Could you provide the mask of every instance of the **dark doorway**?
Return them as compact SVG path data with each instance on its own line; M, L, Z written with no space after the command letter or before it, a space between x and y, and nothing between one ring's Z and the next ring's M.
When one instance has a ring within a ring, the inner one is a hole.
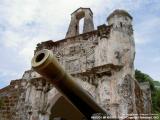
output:
M56 102L52 108L51 111L50 120L83 120L84 118L83 114L78 110L69 102L62 96L56 101Z

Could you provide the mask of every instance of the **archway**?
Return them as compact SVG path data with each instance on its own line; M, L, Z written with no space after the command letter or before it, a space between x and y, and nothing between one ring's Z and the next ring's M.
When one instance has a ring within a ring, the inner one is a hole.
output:
M75 105L73 105L62 96L59 96L58 100L56 97L55 99L57 99L57 100L53 106L52 107L50 112L51 112L49 119L50 120L83 120L84 117L82 113L73 106Z
M84 18L81 18L79 21L79 34L82 34L83 33L84 25Z
M91 8L80 8L78 9L71 14L71 21L66 35L66 39L68 37L78 36L77 35L92 31L94 30L93 18L93 14L91 10L89 9ZM83 26L82 30L81 27L79 30L80 25L79 27L79 22L82 22L80 21L84 21L82 26Z

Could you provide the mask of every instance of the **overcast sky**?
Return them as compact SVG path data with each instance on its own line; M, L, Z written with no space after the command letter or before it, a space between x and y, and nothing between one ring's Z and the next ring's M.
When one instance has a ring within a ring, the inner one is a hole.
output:
M70 14L78 8L81 7L90 7L94 14L94 20L95 28L99 25L106 23L106 18L113 10L118 9L125 9L133 16L133 20L134 36L136 44L136 51L135 68L136 68L150 75L154 79L160 81L160 0L0 0L0 88L1 88L9 84L10 80L18 79L22 77L24 71L30 69L30 63L36 44L42 41L51 40L56 40L63 39L67 31L68 26L70 21Z

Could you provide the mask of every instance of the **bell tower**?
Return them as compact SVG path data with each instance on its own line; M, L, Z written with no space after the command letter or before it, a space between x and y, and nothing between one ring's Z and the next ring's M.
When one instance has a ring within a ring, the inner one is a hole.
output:
M71 14L71 20L66 36L66 38L75 36L79 35L79 21L83 18L84 18L83 33L89 32L94 30L93 18L93 14L90 8L81 8L81 7L75 11Z

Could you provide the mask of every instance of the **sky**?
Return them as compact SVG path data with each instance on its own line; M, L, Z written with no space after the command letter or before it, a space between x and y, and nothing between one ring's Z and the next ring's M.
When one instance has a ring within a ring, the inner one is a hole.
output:
M74 11L80 7L89 7L93 12L95 28L103 23L107 24L106 19L108 15L116 9L123 9L129 12L133 18L134 37L136 45L135 68L140 70L145 73L149 75L154 79L160 81L160 17L160 0L0 0L0 88L2 88L9 84L11 80L13 80L21 78L25 70L29 70L31 68L30 61L33 56L33 52L35 48L37 43L44 41L51 40L59 40L64 38L68 28L70 20L70 14Z

